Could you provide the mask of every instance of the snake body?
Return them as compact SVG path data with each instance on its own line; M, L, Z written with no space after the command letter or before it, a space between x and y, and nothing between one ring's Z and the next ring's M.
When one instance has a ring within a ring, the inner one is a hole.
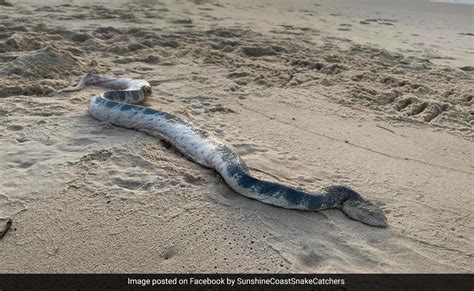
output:
M330 208L339 208L349 217L369 225L383 227L387 226L387 220L382 210L371 202L363 198L359 193L345 186L331 186L316 192L304 192L285 185L259 179L253 176L239 155L224 143L208 134L207 132L176 116L156 109L135 105L145 100L152 92L151 85L143 80L107 77L109 76L86 74L75 87L62 91L77 91L88 85L102 86L111 90L93 97L90 102L88 111L93 118L122 127L138 130L167 141L191 160L203 166L216 170L233 190L247 197L272 205L284 208L311 211L317 211Z

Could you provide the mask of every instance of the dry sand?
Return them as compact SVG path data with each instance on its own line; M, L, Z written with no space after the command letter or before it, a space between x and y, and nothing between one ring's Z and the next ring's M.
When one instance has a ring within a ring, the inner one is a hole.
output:
M145 1L105 1L100 4L84 1L11 1L13 6L0 6L0 218L13 218L12 228L0 242L0 272L473 272L473 130L473 6L407 1ZM383 230L350 220L341 211L302 212L276 208L246 198L230 190L216 173L196 165L155 138L94 120L86 112L88 100L102 89L92 87L77 93L55 93L75 82L86 71L147 79L155 90L147 105L180 115L233 146L258 176L312 191L331 184L347 184L382 206L391 226Z

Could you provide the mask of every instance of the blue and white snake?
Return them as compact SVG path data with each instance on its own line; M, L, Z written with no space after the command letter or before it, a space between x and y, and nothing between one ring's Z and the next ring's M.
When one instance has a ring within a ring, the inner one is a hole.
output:
M272 205L284 208L311 211L317 211L330 208L340 208L348 217L372 226L387 227L387 220L382 210L353 190L344 186L330 186L318 192L305 192L281 184L258 179L252 175L239 155L225 144L194 125L174 115L152 108L135 105L143 101L152 93L152 89L148 82L142 80L110 77L102 75L86 74L75 87L63 91L67 92L80 90L87 85L101 86L112 90L93 97L89 105L89 113L96 119L126 128L130 128L146 133L164 140L177 148L180 152L193 161L203 166L216 170L233 190L247 197Z

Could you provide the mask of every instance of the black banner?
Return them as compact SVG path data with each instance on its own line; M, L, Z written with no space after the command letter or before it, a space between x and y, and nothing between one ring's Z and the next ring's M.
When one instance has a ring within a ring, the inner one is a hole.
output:
M0 291L27 290L158 290L291 290L381 290L385 291L394 290L437 290L474 291L474 275L470 274L387 274L383 275L373 274L242 274L95 274L0 274Z

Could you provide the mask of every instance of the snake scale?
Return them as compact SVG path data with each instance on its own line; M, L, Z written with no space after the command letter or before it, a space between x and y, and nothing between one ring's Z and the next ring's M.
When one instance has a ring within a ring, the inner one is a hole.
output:
M311 211L317 211L330 208L339 208L349 217L369 225L383 227L387 226L387 220L382 210L373 203L364 198L357 192L345 186L331 186L323 189L318 192L309 192L301 191L285 185L256 178L252 175L239 155L224 143L211 136L207 132L176 116L156 109L135 105L142 102L152 93L152 89L148 82L143 80L122 78L115 78L103 75L88 74L81 78L75 87L63 90L67 92L77 91L88 85L101 86L111 90L92 98L89 105L89 114L96 119L126 128L138 130L167 141L188 158L201 165L216 170L233 190L247 197L272 205L284 208Z

